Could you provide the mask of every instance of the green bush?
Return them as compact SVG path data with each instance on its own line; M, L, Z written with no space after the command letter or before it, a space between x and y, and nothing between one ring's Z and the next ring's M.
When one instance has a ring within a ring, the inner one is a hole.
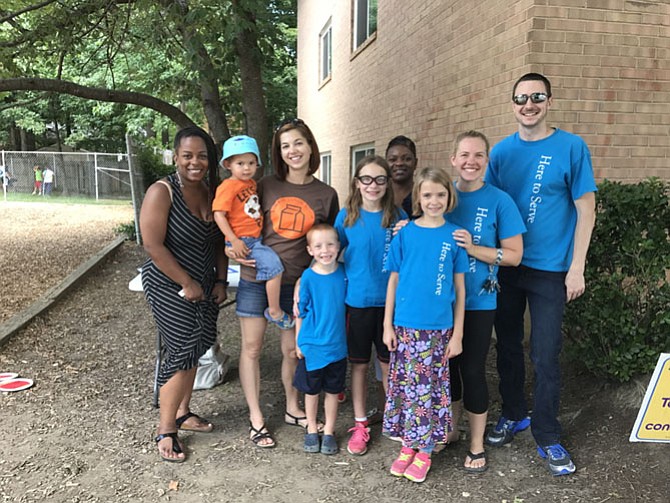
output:
M114 229L115 232L120 235L125 235L127 240L133 241L136 239L135 224L132 220L130 223L120 224L116 227Z
M568 354L581 361L596 374L623 382L634 376L652 371L660 353L670 351L670 185L655 179L649 179L636 184L623 184L606 180L600 184L597 194L597 218L589 253L585 275L586 291L582 297L568 304L565 319L565 330L570 341L567 345Z
M163 164L161 157L153 152L150 148L144 147L139 151L137 156L143 179L144 191L157 180L166 176L175 171L175 167L170 165Z

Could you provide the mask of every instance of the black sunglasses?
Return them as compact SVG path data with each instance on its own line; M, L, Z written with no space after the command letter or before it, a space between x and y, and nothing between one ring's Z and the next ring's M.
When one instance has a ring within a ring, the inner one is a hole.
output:
M513 102L517 105L525 105L530 97L531 102L535 104L545 102L549 97L548 93L537 92L529 95L523 94L513 96Z
M387 176L382 175L375 177L370 176L366 175L355 177L360 183L367 186L372 184L373 180L377 186L386 185L388 180Z
M304 126L305 122L301 119L297 118L288 118L290 119L285 119L277 126L276 131L277 131L286 125L300 126Z

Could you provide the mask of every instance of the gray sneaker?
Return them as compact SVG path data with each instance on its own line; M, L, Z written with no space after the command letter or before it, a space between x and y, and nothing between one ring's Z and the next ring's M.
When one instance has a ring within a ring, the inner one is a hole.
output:
M538 453L542 458L547 460L549 470L553 476L569 475L575 472L576 468L567 450L558 443L544 447L538 445L537 449Z
M501 416L496 426L488 431L488 433L485 439L486 443L493 446L501 446L511 442L516 434L527 429L530 425L530 417L528 416L518 421L510 420L502 416Z

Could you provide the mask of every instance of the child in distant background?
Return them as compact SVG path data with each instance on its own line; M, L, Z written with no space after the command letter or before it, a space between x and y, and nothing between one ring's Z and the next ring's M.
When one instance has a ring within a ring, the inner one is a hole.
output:
M38 165L33 166L34 176L34 189L31 195L42 195L42 187L43 175L42 168Z
M388 266L391 272L388 285L384 323L384 341L391 353L387 398L383 426L383 434L402 441L402 448L390 471L394 476L403 476L415 482L423 482L430 468L432 451L438 443L446 443L452 426L449 366L449 359L461 353L462 345L465 297L464 274L468 268L468 257L452 235L457 227L445 221L444 214L450 212L456 204L455 187L445 170L426 168L419 172L415 180L412 200L415 213L422 216L404 226L391 243Z
M279 303L282 273L284 269L281 260L273 250L262 243L260 236L263 223L263 217L256 188L256 183L253 178L258 167L261 163L259 150L256 141L250 137L241 135L230 138L224 143L222 161L223 166L230 171L231 177L223 181L218 187L212 206L215 221L226 238L226 246L232 248L233 258L248 258L256 261L255 267L257 272L256 277L257 281L266 281L266 290L269 306L264 313L266 319L283 330L291 329L295 323L291 316L282 310Z
M347 283L344 266L337 261L340 248L337 231L328 224L316 224L307 233L307 250L314 260L312 266L304 271L300 279L298 309L299 313L296 324L296 352L299 359L293 383L296 389L305 393L305 411L307 419L307 428L303 447L306 452L331 455L339 452L334 432L338 406L337 395L344 390L347 361L345 294ZM325 391L324 405L325 415L324 433L320 446L317 418L320 391Z

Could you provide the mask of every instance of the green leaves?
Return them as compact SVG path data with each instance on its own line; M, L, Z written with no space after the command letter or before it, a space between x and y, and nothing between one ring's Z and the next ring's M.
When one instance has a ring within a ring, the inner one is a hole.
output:
M243 27L253 29L257 39L264 84L263 95L251 97L267 104L270 125L292 112L296 107L295 44L295 0L139 0L127 2L112 0L60 0L52 3L27 0L4 0L0 9L0 79L19 77L59 78L89 87L133 91L147 94L179 108L197 123L214 127L210 110L206 119L204 109L210 104L202 94L203 85L216 88L222 99L215 106L236 134L254 118L244 116L242 103L250 98L242 91L239 60L234 49L235 37ZM63 95L54 103L48 93L33 92L40 99L23 108L43 122L40 131L57 121L61 135L73 137L69 141L86 142L85 148L100 149L116 141L114 149L125 150L124 129L118 124L126 124L129 131L162 132L167 123L158 112L116 104L97 105ZM25 92L0 93L0 131L15 127L14 116L6 111L28 100ZM252 15L253 23L237 15L238 8ZM50 143L54 138L42 137L39 142ZM204 82L203 73L208 74L208 82Z
M597 195L597 219L589 252L586 273L586 292L582 297L568 304L565 317L565 330L572 343L567 347L571 356L582 361L594 373L620 381L628 381L632 376L653 371L659 353L670 351L670 184L652 178L636 184L623 184L606 180L601 183Z

